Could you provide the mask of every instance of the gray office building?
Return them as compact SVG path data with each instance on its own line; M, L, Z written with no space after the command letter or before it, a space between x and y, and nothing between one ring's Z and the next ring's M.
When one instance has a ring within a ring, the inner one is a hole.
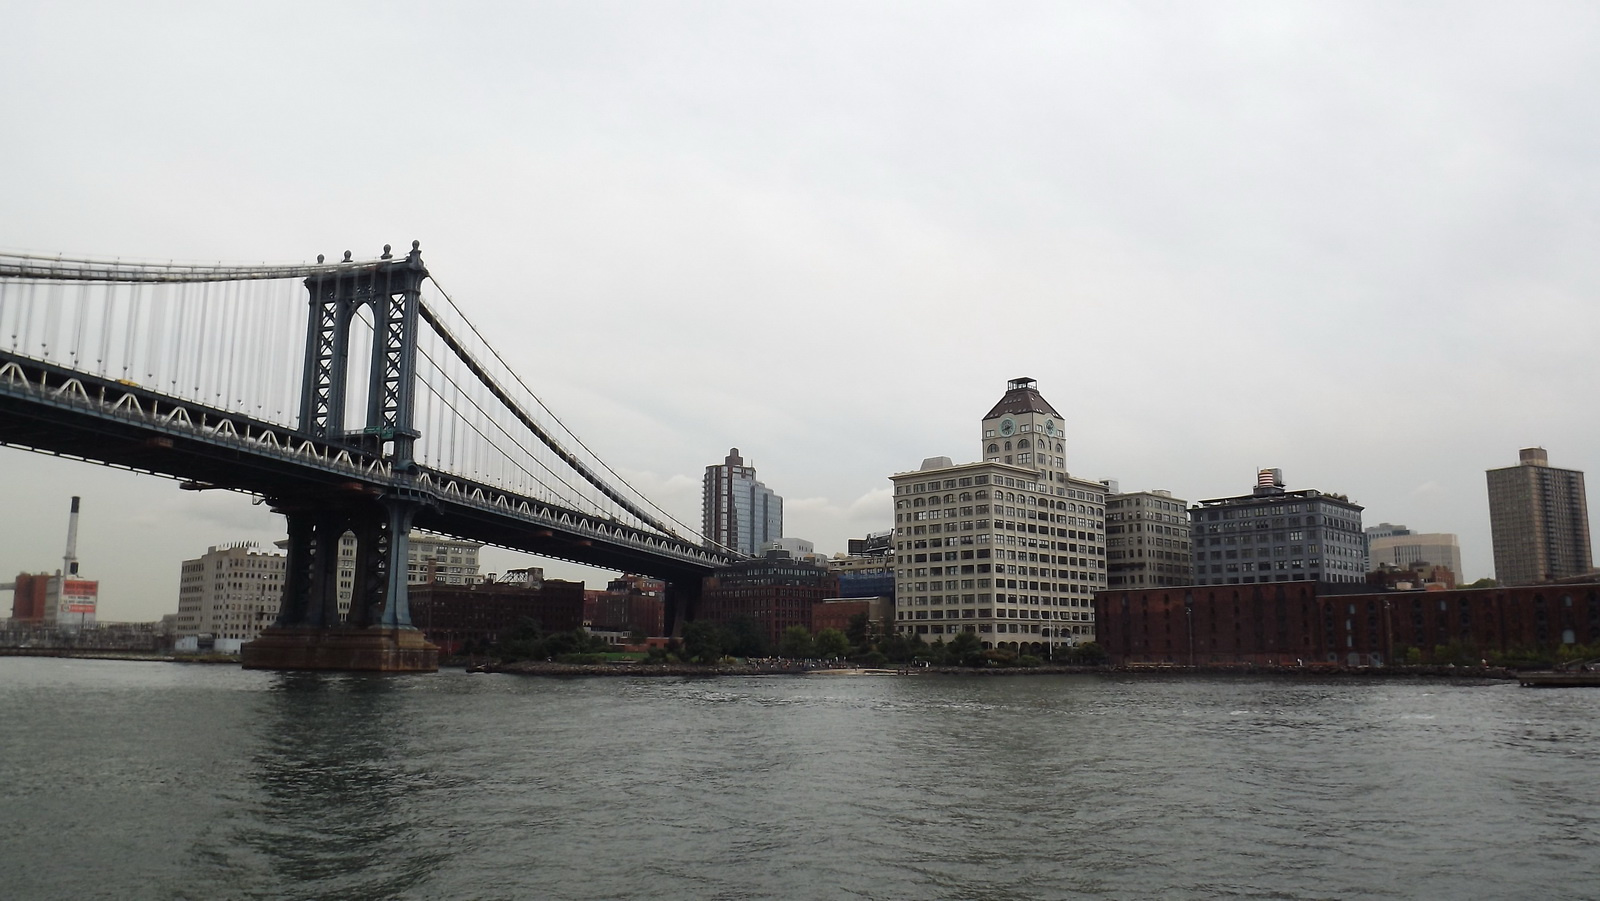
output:
M1260 470L1257 485L1249 495L1200 501L1189 509L1194 560L1194 583L1198 585L1241 584L1311 580L1326 583L1363 583L1365 579L1365 537L1361 523L1362 506L1350 502L1346 496L1312 490L1286 491L1280 469Z

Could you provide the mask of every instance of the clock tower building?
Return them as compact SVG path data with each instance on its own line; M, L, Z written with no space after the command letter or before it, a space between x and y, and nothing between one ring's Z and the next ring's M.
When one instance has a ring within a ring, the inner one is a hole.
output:
M1067 478L1064 454L1065 437L1061 416L1037 390L1035 380L1025 377L1010 380L1005 394L983 418L983 461L1015 465L1036 471L1044 482L1051 485L1063 485Z
M1073 476L1066 469L1063 417L1040 395L1033 378L1010 379L1005 394L982 419L982 462L954 465L945 457L928 458L919 470L891 475L895 493L896 630L931 642L964 632L974 633L984 647L1053 658L1058 648L1094 639L1093 594L1107 587L1105 525L1106 484Z

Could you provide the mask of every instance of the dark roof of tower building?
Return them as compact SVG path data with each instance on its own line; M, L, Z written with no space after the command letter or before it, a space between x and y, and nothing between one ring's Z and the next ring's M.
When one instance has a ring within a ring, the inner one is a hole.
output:
M983 419L989 419L1004 415L1030 412L1048 414L1059 418L1060 414L1041 396L1035 387L1036 383L1035 379L1023 377L1010 380L1005 394Z

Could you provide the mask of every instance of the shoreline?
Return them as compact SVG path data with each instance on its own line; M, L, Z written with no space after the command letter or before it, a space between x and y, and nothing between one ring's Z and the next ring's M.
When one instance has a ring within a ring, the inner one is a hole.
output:
M1092 675L1141 678L1164 677L1269 676L1287 678L1419 678L1463 680L1518 681L1522 672L1547 672L1545 667L1521 670L1496 666L1403 665L1386 667L1310 666L1280 666L1255 664L1186 666L1162 664L1107 666L1064 665L982 668L945 666L892 665L881 667L726 663L717 665L626 663L570 664L542 661L470 664L461 660L441 661L440 670L461 669L477 673L548 677L670 677L703 678L734 676L899 676L942 675L988 677L1063 675ZM211 665L239 665L237 656L193 656L155 653L36 648L0 648L0 656Z
M1293 678L1427 678L1469 680L1517 681L1517 671L1502 667L1403 666L1392 667L1266 666L1122 666L1042 665L1038 667L976 668L946 666L834 667L781 666L761 664L728 664L708 665L615 663L593 664L568 664L540 661L523 661L504 664L484 664L467 668L474 672L543 677L633 677L808 676L916 676L924 674L989 677L1059 675L1094 675L1124 677L1243 676L1269 676Z

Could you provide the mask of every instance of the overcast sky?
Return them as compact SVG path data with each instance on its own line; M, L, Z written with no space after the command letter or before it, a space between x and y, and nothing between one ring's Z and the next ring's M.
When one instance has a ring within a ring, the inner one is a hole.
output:
M1600 7L1592 3L832 3L532 3L527 5L0 3L0 248L73 254L189 260L300 260L420 240L431 271L540 395L599 454L680 519L697 525L702 470L736 445L785 502L786 531L828 552L892 523L887 476L935 455L977 459L980 419L1014 376L1030 376L1066 420L1072 473L1194 500L1247 493L1256 467L1282 467L1289 487L1347 494L1377 521L1460 534L1466 579L1492 574L1484 469L1515 464L1519 446L1545 445L1553 465L1600 473L1600 303ZM70 494L85 497L79 556L101 584L101 620L144 620L175 611L179 563L217 543L280 538L282 521L245 496L180 492L172 482L0 448L0 576L59 567ZM540 562L494 552L495 568Z

